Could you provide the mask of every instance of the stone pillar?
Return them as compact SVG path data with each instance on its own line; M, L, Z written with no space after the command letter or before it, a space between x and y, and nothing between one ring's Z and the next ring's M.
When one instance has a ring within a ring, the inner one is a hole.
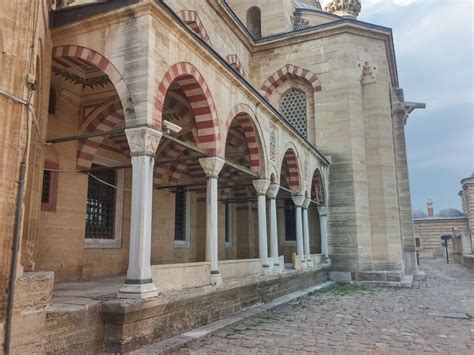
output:
M199 161L207 177L206 210L206 260L211 262L211 266L210 283L215 285L222 283L222 277L219 271L218 258L218 175L224 164L224 160L217 157L212 157L208 158L201 158Z
M303 242L303 237L302 214L302 208L305 198L304 196L300 195L293 195L292 198L295 205L296 232L297 251L297 255L300 259L302 268L306 268L306 264L305 260Z
M320 221L321 244L321 251L324 256L325 259L328 259L329 255L328 250L328 245L327 224L327 207L323 206L318 206L318 210Z
M416 254L415 237L412 214L409 180L405 131L405 123L408 116L404 105L394 105L393 113L393 129L395 157L395 161L398 187L397 191L398 195L400 216L401 240L403 252L404 268L405 274L414 275L418 274L418 268L416 258ZM399 94L404 95L401 91Z
M132 170L133 174L132 187L131 217L130 238L129 263L126 280L123 286L118 293L118 298L146 298L153 297L158 295L158 291L153 282L151 275L151 239L152 217L153 176L154 166L154 156L162 136L161 132L150 128L143 127L139 128L134 128L125 130L131 153Z
M313 263L311 258L310 245L309 225L308 212L308 208L311 202L310 198L306 198L303 203L302 210L303 233L303 239L304 253L307 267L312 267Z
M261 260L264 273L270 273L270 267L268 259L267 229L266 222L266 193L270 184L269 180L261 179L259 180L254 180L253 184L257 192L258 200L258 234L259 256Z
M278 193L280 187L278 184L272 183L268 189L267 194L270 200L270 256L273 261L273 271L278 273L283 271L284 265L281 265L279 260L278 247L277 219L276 197Z

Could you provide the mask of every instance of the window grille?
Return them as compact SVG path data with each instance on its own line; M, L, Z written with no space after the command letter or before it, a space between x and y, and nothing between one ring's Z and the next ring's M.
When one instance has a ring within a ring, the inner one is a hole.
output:
M301 134L305 137L307 137L307 103L306 94L302 90L294 89L289 89L283 96L281 103L281 108L282 114L291 125Z
M284 207L285 229L285 241L296 241L296 224L295 207L293 201L290 199L285 199L284 202Z
M175 196L175 237L174 241L180 241L185 242L186 240L186 199L186 190L182 189L177 189Z
M298 30L310 27L309 21L299 17L295 17L293 23L294 30Z
M51 171L45 170L43 173L42 193L41 202L46 204L50 202L51 179Z
M111 169L104 170L93 172L93 174L96 178L89 176L88 185L87 211L86 216L86 239L114 239L114 223L115 218L116 188L107 185L97 179L99 179L107 183L116 186L116 171Z

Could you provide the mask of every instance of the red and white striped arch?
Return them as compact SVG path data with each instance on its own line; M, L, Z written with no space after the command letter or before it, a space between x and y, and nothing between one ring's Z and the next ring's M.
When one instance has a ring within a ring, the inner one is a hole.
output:
M93 66L99 69L106 74L112 83L122 103L123 107L126 107L132 100L124 79L117 68L112 63L112 62L103 55L89 48L75 45L56 46L52 50L52 71L65 69L72 66L77 66L81 67L85 65ZM126 118L128 120L133 113L129 113Z
M123 124L124 122L124 113L120 102L115 102L110 105L99 113L97 115L87 126L86 129L89 132L104 132ZM106 137L103 136L101 137L97 137L89 138L79 144L77 156L77 169L89 169L91 166L97 151Z
M155 104L155 125L158 129L162 128L163 113L165 97L171 84L175 81L180 85L190 105L194 115L197 135L197 146L212 155L219 155L220 151L220 136L217 115L214 101L207 85L199 72L192 64L183 62L173 65L164 76L159 86L158 95Z
M319 169L316 169L316 170L313 175L311 191L311 197L319 204L324 205L325 203L325 198L324 183L322 177L322 175Z
M250 169L255 172L264 174L263 148L261 139L257 131L254 113L248 105L243 104L239 104L234 107L228 116L225 125L225 130L222 142L226 145L227 138L232 122L236 119L243 130L248 147L250 162Z
M242 66L237 54L231 54L226 56L226 60L241 76L245 78L245 73Z
M298 160L297 156L295 152L291 147L285 153L281 166L281 174L283 178L287 183L290 189L295 192L300 191L300 185L301 187L300 178L300 172ZM283 166L285 161L289 171L284 171Z
M311 86L314 92L321 91L321 84L319 80L316 75L310 71L290 64L286 64L286 65L279 69L265 80L260 90L262 95L269 98L276 89L283 83L290 79L294 79L301 80L305 82Z
M177 15L182 21L188 25L190 29L194 32L210 46L213 47L208 34L197 12L189 10L182 10L177 13Z

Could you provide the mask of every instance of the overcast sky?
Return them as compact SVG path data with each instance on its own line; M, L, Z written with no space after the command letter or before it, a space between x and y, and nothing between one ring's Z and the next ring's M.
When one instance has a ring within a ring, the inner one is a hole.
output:
M435 211L450 207L461 209L460 197L456 194L460 191L460 180L474 172L474 114L473 110L474 96L473 59L474 55L473 36L474 0L362 0L362 9L359 20L393 28L400 85L404 90L406 101L426 102L427 110L415 110L410 117L406 126L412 201L413 209L426 210L426 199L431 198L434 203Z

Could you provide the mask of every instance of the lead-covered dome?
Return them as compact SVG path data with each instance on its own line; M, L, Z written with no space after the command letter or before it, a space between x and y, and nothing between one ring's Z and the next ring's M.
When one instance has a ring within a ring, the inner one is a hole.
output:
M464 215L462 212L456 209L452 208L447 208L449 209L444 209L438 212L435 216L438 217L463 217Z
M412 213L412 217L413 219L422 218L426 218L429 216L426 213L420 210L414 210Z

